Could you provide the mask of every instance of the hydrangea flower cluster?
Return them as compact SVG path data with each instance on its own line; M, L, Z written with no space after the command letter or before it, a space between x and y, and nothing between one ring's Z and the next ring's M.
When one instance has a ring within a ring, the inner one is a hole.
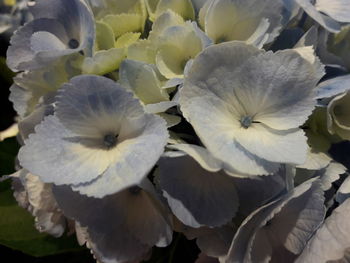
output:
M345 0L115 0L38 0L28 6L33 18L12 35L6 63L17 74L9 96L18 114L19 170L12 176L16 200L35 216L37 229L58 237L68 231L75 231L80 244L86 244L100 263L139 262L148 258L154 246L165 247L171 243L173 231L181 232L189 239L195 239L201 252L196 262L347 262L350 251L350 181L346 167L335 161L328 152L332 144L350 139L350 0Z

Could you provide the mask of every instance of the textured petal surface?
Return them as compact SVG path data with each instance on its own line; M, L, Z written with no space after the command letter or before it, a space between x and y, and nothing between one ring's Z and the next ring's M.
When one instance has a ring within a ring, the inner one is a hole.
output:
M264 206L255 211L244 221L233 239L228 255L225 262L263 262L274 261L278 262L287 260L292 262L296 255L300 254L306 243L313 233L319 226L323 220L325 213L323 192L318 181L311 181L301 185L280 199Z
M103 258L109 258L106 262L127 262L138 259L146 253L150 247L165 239L167 245L171 240L172 232L167 218L161 203L150 193L140 188L136 191L128 189L117 194L100 199L90 198L73 191L67 187L55 187L54 193L58 203L62 209L66 216L79 222L81 226L86 227L89 235L93 243L92 249Z
M180 103L183 114L192 125L203 143L214 156L226 164L225 170L230 173L236 172L255 175L270 174L278 170L278 165L269 162L303 163L306 158L306 140L301 131L292 130L303 124L311 113L316 102L313 94L316 84L322 76L319 73L319 69L301 56L298 52L292 50L282 51L276 53L268 52L264 53L256 48L239 42L230 42L209 47L195 59L184 81L184 86L180 92ZM243 126L242 121L248 122L247 127ZM271 127L271 129L258 123L260 122ZM288 150L291 154L282 154ZM282 132L276 130L287 130Z
M342 22L350 22L350 1L348 0L334 0L330 3L329 1L325 0L316 0L315 6L317 10L324 13L328 15L337 21Z
M205 31L212 40L216 43L218 43L235 40L245 41L249 39L252 41L252 37L255 33L255 40L268 33L268 38L265 42L273 40L279 30L281 21L281 17L278 13L282 8L282 2L278 1L259 1L253 0L245 1L237 0L239 1L229 0L214 0L206 8L204 20L204 25ZM259 25L263 19L267 19L269 21L266 30L259 30L259 35L257 31Z
M186 225L198 228L199 227L205 225L212 227L220 226L228 222L236 213L238 206L238 199L233 179L223 173L210 173L199 166L191 157L184 155L185 156L170 158L162 158L159 163L160 169L160 185L163 191L163 195L167 198L169 205L176 216Z
M130 123L135 126L130 130L122 129L120 135L121 140L125 135L125 140L121 141L113 151L113 161L107 170L98 178L90 183L73 185L73 189L77 190L83 194L90 196L101 197L115 193L128 187L140 183L146 177L148 173L156 163L163 152L168 138L168 134L165 121L162 118L152 114L146 114L136 118L132 119ZM126 123L124 127L129 126Z
M349 253L349 245L350 223L349 219L350 207L350 199L348 199L334 210L330 216L328 217L312 239L308 243L300 257L295 261L299 263L301 262L305 263L312 262L347 262Z
M303 8L306 13L318 23L323 27L332 33L339 32L341 28L339 23L333 19L327 16L320 13L311 2L311 0L295 0L298 5Z
M108 151L101 149L88 148L81 144L70 141L66 139L77 136L67 130L59 121L56 116L47 116L42 123L35 128L35 134L31 134L25 142L25 145L20 149L19 158L21 165L32 173L39 176L42 181L58 184L66 184L86 182L90 181L103 173L108 166L111 158Z
M161 75L154 65L148 64L143 62L131 60L124 60L121 64L119 72L119 76L121 85L126 88L134 92L134 93L144 104L157 103L163 101L167 101L169 97L168 93L162 89L162 83L165 79Z
M202 168L211 172L217 172L221 170L222 166L221 162L216 159L204 148L196 145L186 144L176 144L174 145L169 145L168 148L178 150L183 152L187 154L193 158Z

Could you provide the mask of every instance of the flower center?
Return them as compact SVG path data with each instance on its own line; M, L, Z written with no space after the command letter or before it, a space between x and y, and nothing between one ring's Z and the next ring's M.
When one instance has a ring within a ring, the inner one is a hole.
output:
M240 121L240 122L243 128L244 127L246 129L251 126L251 125L253 121L252 117L250 116L243 116Z
M110 134L108 134L104 136L103 141L104 145L109 148L113 147L117 144L118 140L118 135Z
M68 45L70 49L75 49L79 47L79 41L73 38L69 40Z

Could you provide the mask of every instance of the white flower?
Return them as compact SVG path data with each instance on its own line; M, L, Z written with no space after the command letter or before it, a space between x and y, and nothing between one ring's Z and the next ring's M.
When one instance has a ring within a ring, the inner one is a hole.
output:
M258 0L215 0L211 1L207 1L200 11L199 16L199 20L202 27L210 38L216 43L218 43L235 40L247 41L249 43L261 46L265 43L270 42L277 36L281 26L281 18L282 2L278 0L256 1Z
M230 42L212 46L203 51L194 61L184 82L184 86L180 93L180 105L184 116L192 125L205 146L218 159L223 161L225 171L233 175L241 174L246 175L254 175L271 174L277 170L280 163L301 164L305 162L307 149L306 137L298 127L304 123L314 108L316 101L314 97L314 88L323 74L318 62L311 64L308 59L302 58L307 54L299 55L300 51L286 50L275 53L264 51L240 42ZM308 52L312 54L312 48L303 48Z
M95 29L93 16L89 8L83 0L38 0L30 9L35 19L18 29L11 39L9 48L7 52L7 62L9 67L14 71L27 70L41 68L63 56L65 56L83 51L86 56L91 56L93 43L95 36Z
M111 80L97 76L83 75L71 79L70 83L63 85L60 91L56 104L55 115L46 117L42 123L36 127L35 134L30 135L25 144L20 150L19 157L21 165L32 173L38 175L42 181L60 185L67 184L79 191L90 196L101 197L115 193L132 185L138 184L147 174L156 162L163 151L168 135L164 120L154 115L145 113L138 100L132 98L132 94L126 91Z

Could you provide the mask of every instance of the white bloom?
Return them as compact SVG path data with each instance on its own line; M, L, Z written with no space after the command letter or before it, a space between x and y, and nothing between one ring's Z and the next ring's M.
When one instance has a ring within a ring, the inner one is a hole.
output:
M181 109L185 117L192 125L205 146L215 157L223 162L225 171L231 174L255 175L270 174L277 171L280 163L301 164L305 162L308 148L304 134L298 127L304 123L314 108L316 101L314 97L314 90L317 83L323 74L322 67L317 63L312 64L301 56L299 51L289 50L280 51L276 53L266 52L240 42L230 42L212 46L203 51L194 61L184 82L184 86L180 91L180 101ZM312 52L312 48L305 48L307 52Z
M278 0L256 1L258 0L215 0L213 1L207 1L200 11L199 18L202 27L206 33L215 43L219 43L228 41L237 40L246 41L261 46L265 43L270 42L276 37L281 27L281 20L282 2Z
M68 184L81 192L90 196L102 197L106 195L115 193L125 188L138 183L144 178L156 162L163 151L168 135L164 121L157 116L145 113L138 100L132 98L132 94L126 91L111 80L103 77L84 75L74 78L60 90L55 115L46 117L42 123L36 127L35 134L29 136L19 154L19 158L22 166L40 177L42 181L59 185Z
M89 8L83 0L38 0L30 9L35 19L22 27L13 35L10 42L10 46L7 53L7 62L10 68L14 71L27 70L32 69L41 68L63 56L65 56L83 51L87 56L91 56L93 43L95 36L95 30L93 16Z

